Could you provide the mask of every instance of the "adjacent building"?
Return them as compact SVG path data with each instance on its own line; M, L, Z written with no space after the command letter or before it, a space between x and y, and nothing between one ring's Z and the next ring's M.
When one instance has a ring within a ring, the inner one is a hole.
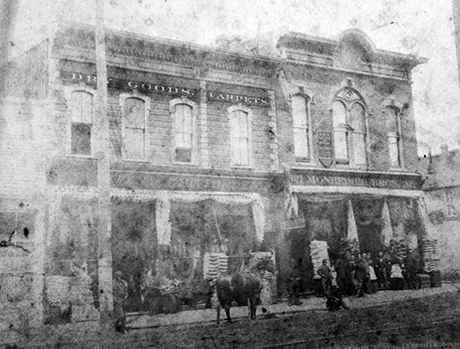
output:
M458 253L458 241L459 223L458 219L459 197L460 198L458 173L460 165L459 149L449 150L444 144L441 148L441 154L431 155L420 159L420 171L424 177L422 189L424 190L428 217L433 227L434 236L437 241L437 247L440 260L440 269L445 279L453 278L453 280L458 280L458 270L460 266L460 259Z

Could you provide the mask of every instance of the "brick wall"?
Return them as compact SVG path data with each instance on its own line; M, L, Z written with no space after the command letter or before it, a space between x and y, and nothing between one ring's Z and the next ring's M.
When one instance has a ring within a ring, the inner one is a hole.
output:
M408 105L409 107L401 118L402 138L404 147L402 152L406 169L412 172L416 171L418 161L416 148L415 127L413 112L411 86L409 81L386 78L354 73L295 64L287 64L284 70L286 74L286 82L293 88L303 85L306 93L314 96L314 103L311 107L311 115L313 131L316 131L321 124L332 131L332 118L331 109L334 96L342 87L346 86L346 78L352 78L352 87L361 93L367 105L369 127L368 132L368 140L370 148L368 166L369 170L386 171L390 170L387 132L385 121L385 115L382 111L383 105L388 102L389 97L393 97L396 105ZM290 103L281 89L277 90L277 116L279 125L278 130L280 142L280 156L285 163L294 164L293 149L292 116L290 110ZM317 146L313 143L313 153L317 156Z

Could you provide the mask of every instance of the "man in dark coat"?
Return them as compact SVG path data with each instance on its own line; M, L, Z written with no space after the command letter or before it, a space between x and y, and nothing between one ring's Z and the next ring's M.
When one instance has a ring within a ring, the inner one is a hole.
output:
M370 293L368 291L367 283L369 279L369 270L368 265L364 258L360 257L356 262L355 269L355 276L357 283L357 293L358 297L363 297L365 292L366 293Z
M323 258L322 265L318 268L317 272L318 274L321 278L323 295L324 296L329 294L331 285L332 283L332 274L330 269L328 265L327 266L328 260Z
M406 279L406 285L411 289L416 289L418 285L417 280L417 274L419 267L419 263L418 258L415 251L410 251L410 252L406 258L405 263L406 275L405 273Z
M124 333L126 329L126 316L124 311L123 306L128 296L128 283L122 277L122 271L117 271L114 273L113 284L114 312L113 310L115 322L114 324L116 332Z
M379 251L378 255L374 262L375 270L378 282L378 287L381 288L388 288L387 266L387 265L389 261L384 256L383 252Z

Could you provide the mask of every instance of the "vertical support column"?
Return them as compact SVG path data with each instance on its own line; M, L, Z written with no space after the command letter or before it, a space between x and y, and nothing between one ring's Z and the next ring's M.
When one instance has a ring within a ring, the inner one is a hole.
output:
M199 115L200 125L200 143L199 143L201 158L201 166L205 168L210 167L209 160L209 144L208 129L207 106L207 88L206 81L202 80L200 82L200 111Z
M170 198L166 196L167 197L162 197L157 200L156 205L156 220L157 232L158 244L160 245L171 246L171 224L169 220L170 210Z
M34 219L35 223L34 250L33 248L31 259L33 263L32 269L33 273L33 297L32 295L33 302L30 316L30 320L29 326L34 327L39 327L43 325L44 311L43 297L44 297L45 266L46 240L46 231L45 220L46 204L47 200L40 199L35 202L42 202L37 205L37 212Z
M279 169L279 145L277 135L277 128L276 109L276 105L275 92L270 89L269 94L271 108L269 112L270 119L269 123L270 131L270 136L271 140L270 145L270 157L271 161L270 170L272 172L277 172Z
M456 0L452 0L453 18L454 25L455 29L455 39L457 58L457 63L459 75L460 73L460 1ZM460 78L459 81L460 83Z
M111 239L110 185L109 140L109 127L107 117L107 76L106 55L104 21L104 11L103 0L96 0L96 11L97 15L96 26L96 57L97 79L97 96L95 124L95 132L96 138L95 151L95 155L98 161L97 175L98 179L98 257L99 294L100 306L100 320L101 324L106 325L111 321L111 313L113 309L112 264Z

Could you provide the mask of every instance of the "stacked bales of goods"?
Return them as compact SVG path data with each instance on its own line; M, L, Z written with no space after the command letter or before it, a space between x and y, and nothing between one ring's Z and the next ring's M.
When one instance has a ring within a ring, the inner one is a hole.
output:
M314 277L315 279L320 278L318 274L317 273L317 269L322 265L322 261L325 259L329 259L328 252L328 245L326 241L322 241L314 240L310 243L310 254L314 270Z
M346 238L348 237L342 237L340 241L340 249L342 254L344 254L358 258L358 257L360 253L360 248L358 240L356 238L350 239Z
M407 253L408 247L405 241L403 240L398 240L392 239L390 240L389 249L390 255L392 260L396 259L402 261L404 261L407 256Z
M422 241L422 253L425 266L424 268L425 272L429 273L440 270L439 265L440 260L438 255L437 252L437 240L426 239Z
M228 269L228 256L223 253L205 253L204 257L203 266L203 277L211 283L214 283L217 277L222 273L226 272Z

